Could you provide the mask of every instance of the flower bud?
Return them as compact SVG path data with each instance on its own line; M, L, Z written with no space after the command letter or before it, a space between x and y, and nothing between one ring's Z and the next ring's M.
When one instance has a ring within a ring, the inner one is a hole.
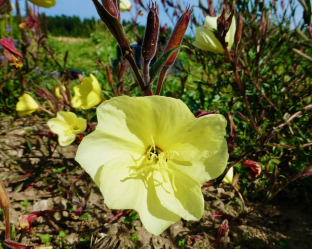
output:
M123 56L125 56L131 53L132 51L130 47L130 42L127 35L125 34L122 26L120 22L119 9L120 8L116 7L117 12L116 13L114 12L112 5L109 5L109 11L105 6L109 4L105 3L104 7L103 5L98 2L98 0L92 0L96 8L98 13L102 20L110 31L118 43L121 49ZM117 2L114 0L115 1L111 3L113 4ZM114 16L110 13L115 13ZM107 0L103 0L104 2Z
M163 52L164 54L168 51L181 44L185 33L187 28L193 11L193 7L191 8L188 6L186 9L185 13L181 16L177 23L167 44ZM175 60L179 51L180 50L177 50L170 56L165 65L165 67L171 67Z
M117 7L113 1L114 0L102 0L102 4L103 6L113 17L117 17L118 15L118 11Z
M157 47L157 43L159 31L159 20L156 9L156 3L152 2L152 6L149 6L149 11L147 19L147 23L144 37L142 47L142 56L144 60L149 62L154 56L156 52Z
M132 7L131 2L128 0L120 0L120 11L124 12L126 11L130 11ZM107 0L103 0L105 1Z
M249 167L250 169L250 177L252 178L256 178L261 174L261 170L262 170L260 165L259 162L254 161L249 159L246 159L242 161L243 166L245 167Z
M23 65L22 60L23 57L22 54L17 51L14 45L14 43L13 39L8 39L4 37L4 38L0 40L0 44L2 45L4 50L4 54L5 58L9 61L10 65L15 67L17 69L21 69Z

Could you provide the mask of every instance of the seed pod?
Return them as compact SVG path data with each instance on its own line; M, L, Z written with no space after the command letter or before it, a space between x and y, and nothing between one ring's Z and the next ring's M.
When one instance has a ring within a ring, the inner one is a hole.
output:
M152 2L152 5L149 5L149 13L148 13L146 29L143 41L142 48L142 55L143 59L149 62L154 56L156 52L158 36L159 32L159 20L156 9L156 3Z
M188 5L185 12L183 15L182 15L175 26L171 36L163 52L164 53L177 46L179 46L182 42L185 33L187 28L193 11L193 6L191 9ZM176 50L170 57L167 61L165 65L165 67L171 67L174 62L176 58L179 51L180 50Z

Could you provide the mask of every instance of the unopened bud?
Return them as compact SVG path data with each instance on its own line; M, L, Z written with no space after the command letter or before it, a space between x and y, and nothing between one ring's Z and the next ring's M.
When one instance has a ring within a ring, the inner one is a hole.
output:
M118 14L118 10L116 5L113 0L101 0L103 6L112 16L117 18Z
M119 8L117 6L117 16L113 16L103 5L98 2L98 0L92 0L95 5L96 9L102 20L110 31L118 43L121 49L123 56L125 56L129 55L132 51L130 47L130 42L127 35L125 34L122 26L120 22L119 12ZM116 0L112 0L112 4L115 4ZM107 0L103 0L104 2Z
M238 17L237 28L236 26L235 41L235 54L237 54L238 49L238 45L241 39L242 30L243 22L242 14L240 13Z
M150 10L148 14L147 21L146 29L143 41L142 48L142 56L144 60L149 62L154 56L156 52L158 36L159 32L159 19L156 10L156 3L152 2L151 6L150 4L149 6L149 10Z
M193 6L191 9L188 5L185 12L180 18L175 26L171 36L163 52L163 54L172 49L175 47L179 46L182 42L185 33L190 21L191 15L193 11ZM180 50L177 50L170 56L165 65L167 67L171 67L174 62L176 58L179 51Z
M242 161L243 166L245 167L249 167L250 169L250 177L252 178L256 178L260 175L262 170L260 165L259 162L254 161L249 159L246 159Z

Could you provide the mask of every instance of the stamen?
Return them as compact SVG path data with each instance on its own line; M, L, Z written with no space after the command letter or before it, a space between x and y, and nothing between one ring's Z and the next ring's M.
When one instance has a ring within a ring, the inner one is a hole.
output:
M174 191L177 191L175 180L174 172L170 169L167 163L168 161L174 157L174 155L178 155L178 153L174 151L167 151L163 152L160 148L157 147L152 137L151 136L152 144L146 152L145 155L146 159L142 164L141 166L130 166L129 169L129 173L130 177L142 177L146 179L155 171L157 171L161 173L162 181L166 184L169 180L171 183L172 187Z

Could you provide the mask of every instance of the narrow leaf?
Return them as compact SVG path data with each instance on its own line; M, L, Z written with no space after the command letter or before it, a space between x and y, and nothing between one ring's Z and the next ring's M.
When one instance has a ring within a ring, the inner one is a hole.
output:
M159 58L153 65L150 69L149 71L150 75L150 83L152 83L155 79L158 74L172 54L174 52L179 49L184 48L188 48L187 46L182 45L175 47L168 51Z

